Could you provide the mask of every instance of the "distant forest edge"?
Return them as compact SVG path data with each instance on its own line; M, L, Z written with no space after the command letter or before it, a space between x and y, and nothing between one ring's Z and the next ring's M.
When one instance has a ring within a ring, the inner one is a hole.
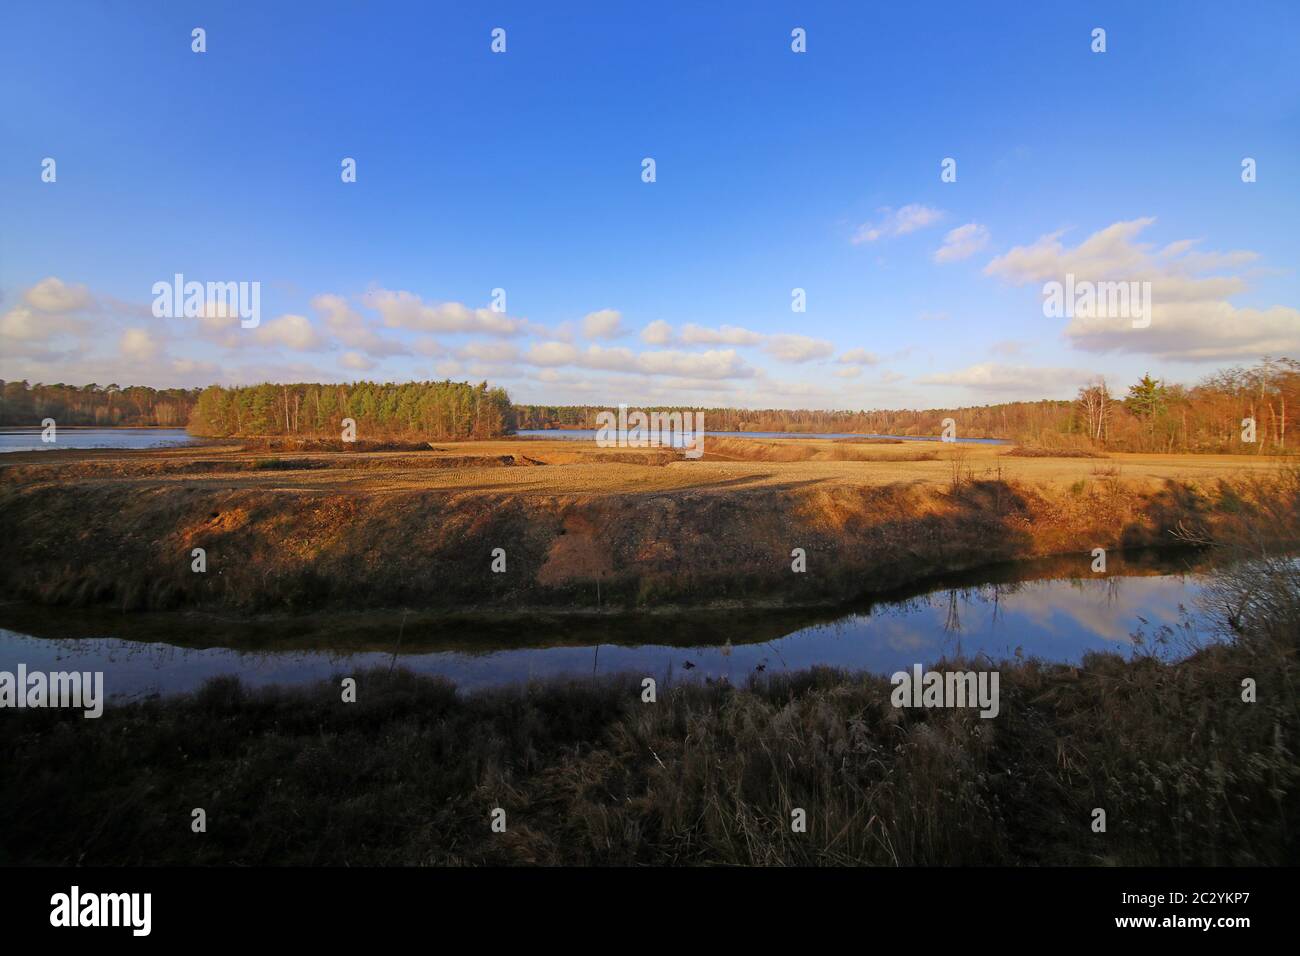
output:
M0 426L39 426L44 418L52 418L60 426L138 427L186 427L200 389L156 389L144 386L97 385L31 384L25 381L0 381Z
M703 408L705 428L711 432L853 433L921 437L938 437L944 417L956 421L958 437L1010 439L1024 445L1060 450L1107 449L1118 451L1281 453L1288 449L1287 438L1291 431L1291 447L1300 447L1294 426L1300 409L1300 362L1288 358L1266 359L1254 366L1229 368L1212 374L1193 387L1168 383L1145 376L1118 395L1103 377L1080 388L1074 400L1048 400L926 410L839 411ZM519 405L514 408L517 429L596 428L596 415L608 407ZM1242 442L1243 419L1255 421L1255 442ZM645 411L675 409L640 406Z
M1080 388L1074 399L921 410L841 411L703 408L706 430L745 432L834 432L937 437L944 417L956 420L959 437L997 437L1047 449L1095 448L1122 451L1283 453L1298 447L1295 421L1300 404L1300 362L1287 358L1265 359L1254 366L1222 369L1190 387L1152 379L1149 375L1121 390L1099 378ZM0 425L35 426L48 416L62 425L183 427L200 437L340 437L343 418L355 420L358 439L452 440L494 438L529 429L596 428L596 415L611 406L513 405L504 388L453 382L293 384L158 390L146 387L47 385L0 381ZM1249 444L1241 439L1246 418L1254 422L1256 440ZM680 406L660 406L657 411L685 410Z

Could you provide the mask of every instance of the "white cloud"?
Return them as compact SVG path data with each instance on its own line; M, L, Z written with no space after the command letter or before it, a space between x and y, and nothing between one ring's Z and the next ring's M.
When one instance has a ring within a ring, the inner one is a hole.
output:
M568 343L545 342L533 345L523 357L523 362L536 366L552 368L572 366L596 370L715 379L750 376L753 371L731 350L714 350L696 353L673 350L664 350L635 353L625 348L609 348L593 345L580 349Z
M728 349L691 353L670 350L642 353L638 358L639 370L658 375L672 375L703 379L717 379L749 377L754 371L738 357L734 350Z
M1072 391L1090 378L1095 373L1077 369L1002 365L993 363L981 363L948 373L937 373L917 378L916 383L967 387L983 393L1025 393L1041 397L1044 393L1057 394L1065 390Z
M71 334L85 334L88 330L88 320L72 314L97 308L95 302L86 287L81 285L71 286L52 276L41 280L25 292L21 302L0 315L0 338L29 343L46 343L60 335Z
M365 304L379 312L385 326L420 331L452 333L471 332L500 336L513 336L521 334L526 330L522 321L486 308L471 308L456 302L426 304L419 296L407 291L373 290L365 296Z
M308 319L303 316L294 314L285 314L258 326L253 336L259 344L287 348L293 351L315 351L323 348L324 342Z
M84 285L69 286L56 277L51 276L41 280L27 291L24 298L32 306L44 312L60 313L88 309L92 304L92 298Z
M355 371L368 371L374 368L376 363L365 355L356 351L347 351L342 354L339 361L340 366L347 369Z
M843 364L860 365L875 365L879 363L880 359L876 354L861 348L855 348L846 351L839 356L836 361Z
M640 339L647 344L656 345L666 345L672 340L673 334L671 325L664 320L657 320L650 323L641 330Z
M130 328L125 331L119 340L119 350L123 357L130 361L143 363L153 361L161 352L161 346L150 334L146 329L138 328Z
M855 234L852 241L857 244L908 234L937 222L944 215L943 211L921 204L909 204L897 210L885 207L877 211L882 215L874 222L861 225Z
M1237 268L1256 259L1258 254L1243 250L1226 253L1195 253L1192 239L1168 243L1159 252L1135 239L1155 221L1151 217L1115 223L1094 233L1072 249L1061 242L1062 231L1044 235L1031 245L1017 247L991 261L983 272L1017 285L1054 281L1064 283L1069 274L1078 282L1151 282L1150 326L1134 329L1132 317L1105 315L1073 316L1063 332L1080 349L1096 352L1114 351L1146 354L1189 361L1234 360L1300 351L1300 309L1277 304L1264 309L1235 307L1227 300L1247 290L1244 276L1232 274L1209 274Z
M376 357L409 354L409 350L402 343L382 337L364 317L350 307L343 297L332 294L320 294L311 299L311 305L321 316L329 333L343 346Z
M458 357L482 362L496 363L516 361L519 357L519 349L513 344L508 342L494 341L478 341L469 343L457 351Z
M761 344L764 340L764 335L741 327L725 325L715 329L688 323L682 328L681 339L685 344L723 344L737 346L752 346Z
M802 335L788 334L769 336L764 345L764 350L773 357L785 362L800 363L820 358L828 357L834 353L835 347L832 342Z
M49 336L49 328L44 317L39 317L30 307L18 306L0 316L0 336L5 338L26 341L42 341Z
M968 258L985 247L990 239L990 233L986 227L977 223L970 223L948 231L940 248L935 251L933 258L935 262L942 263L957 261Z
M574 364L579 354L578 348L568 343L560 342L544 342L533 345L526 354L525 360L532 364L540 366L560 366Z
M616 310L604 309L587 314L582 321L583 335L589 339L604 339L617 337L623 333L621 314Z

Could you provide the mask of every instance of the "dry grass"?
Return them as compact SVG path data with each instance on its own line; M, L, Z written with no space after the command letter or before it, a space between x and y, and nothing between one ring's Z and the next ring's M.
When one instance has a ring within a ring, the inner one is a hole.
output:
M1088 459L1007 457L997 445L855 444L812 439L760 440L710 439L703 461L662 449L602 449L585 442L516 440L449 444L425 451L270 452L234 444L143 452L65 451L6 455L0 463L0 529L11 558L0 571L0 591L46 602L113 605L124 609L192 606L301 611L319 607L588 607L600 600L623 606L749 603L821 604L901 585L926 575L1021 557L1107 548L1178 544L1180 528L1211 533L1227 503L1257 510L1270 494L1295 503L1277 479L1278 463L1239 456L1115 455L1103 467ZM189 571L190 551L206 548L211 571L201 576ZM791 574L790 551L799 546L810 556L808 574ZM507 549L508 574L490 574L491 551Z
M891 706L885 678L819 670L752 681L748 686L660 686L657 703L643 703L638 676L528 686L463 697L445 682L382 670L358 674L358 703L341 705L337 680L309 688L249 690L232 678L215 679L196 695L111 707L95 722L61 710L23 710L0 721L0 813L15 823L0 834L0 863L90 864L480 864L1273 865L1295 862L1300 824L1296 639L1300 632L1300 577L1293 562L1258 562L1222 579L1222 621L1232 637L1171 666L1149 656L1090 655L1081 666L1002 663L999 716L989 721L963 709L901 710ZM188 811L204 806L210 827L201 840L189 834ZM1258 680L1258 703L1242 703L1239 690L1246 675ZM495 806L507 810L507 833L491 833L488 816ZM1093 807L1107 810L1107 832L1091 831ZM791 812L807 812L807 833L792 832ZM989 665L950 660L953 669Z

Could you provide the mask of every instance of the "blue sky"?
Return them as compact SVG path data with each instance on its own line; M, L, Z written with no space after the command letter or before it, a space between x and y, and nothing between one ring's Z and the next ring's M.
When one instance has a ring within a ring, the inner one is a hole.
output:
M1300 7L1293 3L709 4L68 3L12 3L0 15L0 378L154 385L450 377L503 383L518 401L858 408L935 406L1070 395L1094 373L1122 386L1147 371L1181 382L1270 353L1300 357ZM1083 281L1152 281L1151 327L1114 317L1046 318L1041 286L1068 273ZM151 287L179 272L190 280L260 282L260 325L247 330L229 315L156 318ZM357 182L341 181L342 158L356 159ZM792 52L792 29L806 29L807 53ZM492 29L506 30L506 53L491 52ZM941 182L940 162L956 159L956 182ZM193 28L206 29L206 53L191 51ZM1091 51L1093 28L1106 29L1106 52ZM1256 182L1242 182L1242 158L1256 160ZM792 312L792 289L806 290L806 312ZM642 182L643 158L655 159L656 182ZM44 158L56 160L56 181L41 181ZM505 312L490 310L496 288L505 289Z

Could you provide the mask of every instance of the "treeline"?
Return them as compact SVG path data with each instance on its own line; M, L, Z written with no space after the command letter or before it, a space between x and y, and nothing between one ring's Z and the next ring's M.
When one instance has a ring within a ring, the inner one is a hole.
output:
M440 382L384 383L360 382L346 385L296 384L268 384L230 388L213 385L199 393L188 427L193 434L208 437L298 436L340 438L344 418L355 420L357 439L370 440L396 439L449 440L498 437L514 431L514 415L508 394L501 388L446 381Z
M1141 451L1281 454L1297 447L1295 427L1300 401L1300 362L1287 358L1266 358L1256 365L1234 367L1216 372L1192 387L1158 380L1146 375L1119 395L1112 394L1110 386L1103 377L1080 389L1063 432L1077 443L1093 447Z
M1150 375L1116 392L1103 377L1080 389L1075 399L916 410L845 411L701 408L708 431L825 433L838 432L911 436L939 436L944 418L954 418L960 437L994 437L1047 448L1090 448L1132 451L1254 453L1282 453L1297 446L1296 418L1300 405L1300 361L1266 358L1254 366L1224 369L1191 386L1153 379ZM519 405L514 410L519 429L596 428L596 414L610 409L604 406L557 406ZM684 409L641 407L644 411Z
M884 434L906 436L939 435L942 417L958 417L963 435L971 437L1000 437L1015 431L1037 428L1058 420L1062 409L1071 404L1064 401L1040 401L971 408L917 410L812 410L712 408L692 409L703 411L706 429L712 432L760 432ZM519 405L514 408L519 429L576 428L597 428L596 415L603 411L618 411L607 406L551 406ZM683 411L681 406L630 406L646 411Z
M200 389L158 389L142 386L119 387L116 383L103 386L96 383L80 386L61 384L47 384L0 380L0 426L39 426L44 418L52 418L61 426L183 427L187 423Z

